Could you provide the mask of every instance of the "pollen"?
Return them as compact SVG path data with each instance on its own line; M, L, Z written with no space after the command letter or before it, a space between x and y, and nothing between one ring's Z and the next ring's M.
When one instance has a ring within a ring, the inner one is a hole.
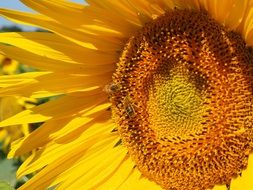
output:
M131 157L142 175L155 182L165 189L172 190L205 190L220 184L229 185L232 178L238 177L247 166L248 158L253 149L253 131L252 127L253 111L252 103L253 99L252 90L253 84L253 62L252 50L248 48L240 35L219 24L205 12L188 10L172 10L148 23L137 33L130 38L123 51L112 80L114 91L109 94L112 105L113 118L117 125L123 144L128 150Z

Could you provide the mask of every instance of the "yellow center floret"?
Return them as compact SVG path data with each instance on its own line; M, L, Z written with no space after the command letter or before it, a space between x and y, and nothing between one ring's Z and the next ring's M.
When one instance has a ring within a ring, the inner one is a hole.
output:
M190 76L180 68L170 70L170 76L164 76L160 71L158 75L154 75L153 82L154 80L154 85L150 86L149 93L149 99L147 102L147 110L149 117L150 126L156 134L156 137L160 139L172 139L179 136L181 140L191 138L193 134L197 134L202 132L203 128L201 122L205 122L204 115L207 109L207 106L203 104L205 99L204 95L190 82Z
M206 13L187 10L175 10L168 12L149 23L140 31L130 39L123 52L113 77L113 90L110 94L112 106L113 117L118 126L118 130L121 136L123 144L127 147L132 158L143 175L166 189L181 190L204 190L219 184L229 184L232 178L238 176L247 166L248 157L253 149L253 132L252 128L253 110L252 104L253 98L252 94L253 80L253 58L251 49L247 47L240 35L221 26Z

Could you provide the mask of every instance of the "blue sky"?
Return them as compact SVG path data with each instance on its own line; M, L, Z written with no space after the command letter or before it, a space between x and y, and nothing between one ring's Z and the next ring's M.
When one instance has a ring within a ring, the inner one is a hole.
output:
M0 0L0 8L7 8L12 9L25 11L29 11L31 11L29 12L33 11L24 5L18 0ZM0 16L0 29L3 25L4 26L14 25L16 23L13 23L7 20ZM35 28L25 26L21 26L23 29L28 30L32 30ZM80 3L84 3L84 0L69 0L71 1Z

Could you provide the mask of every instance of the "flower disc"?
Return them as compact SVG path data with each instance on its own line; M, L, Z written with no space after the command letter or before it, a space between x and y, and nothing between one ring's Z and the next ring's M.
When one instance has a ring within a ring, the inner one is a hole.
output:
M206 13L188 10L174 10L164 14L145 26L129 40L123 52L114 74L110 97L112 104L112 112L124 145L128 148L130 155L143 175L166 189L181 190L201 190L210 188L218 184L229 184L232 178L238 176L247 165L248 157L253 148L252 121L253 116L252 99L252 63L253 59L251 49L247 47L243 39L237 33L228 30L219 24Z

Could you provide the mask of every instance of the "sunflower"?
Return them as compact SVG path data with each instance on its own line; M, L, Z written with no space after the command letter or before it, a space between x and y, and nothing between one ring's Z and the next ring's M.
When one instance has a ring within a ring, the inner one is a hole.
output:
M23 136L28 134L29 132L28 125L21 126L17 125L13 125L15 126L10 126L3 128L0 129L0 142L4 143L3 144L3 150L6 151L7 151L9 146L13 141L18 139ZM8 117L12 116L23 110L22 106L19 104L18 103L18 99L13 97L5 97L0 99L0 119L1 121L7 118Z
M3 75L17 74L18 66L18 62L15 60L11 59L8 57L4 56L0 54L0 68L1 66L0 71L1 69L0 73L1 72L0 74Z
M252 21L253 1L247 0L90 0L84 5L61 0L20 0L37 13L28 13L11 10L1 9L0 14L14 21L44 28L51 32L7 33L0 33L1 52L17 60L41 70L12 76L0 77L0 96L22 95L38 98L63 95L57 99L22 112L0 123L1 127L10 125L43 122L43 125L28 136L14 143L8 156L16 156L35 151L23 164L16 173L19 177L35 172L35 176L19 189L45 189L52 186L58 189L124 189L129 190L148 189L152 190L161 189L179 190L228 189L234 190L239 189L250 190L252 186L253 157L251 155L253 148L252 123L253 111L252 102L253 56L252 52L253 38Z
M2 121L7 118L12 116L26 109L33 107L36 102L36 100L34 99L22 97L4 97L0 98L0 121ZM16 140L20 138L29 134L30 128L28 124L23 124L25 125L17 125L9 126L4 128L0 128L0 140L3 144L2 148L6 152L10 146L11 143ZM20 65L17 61L10 58L2 55L0 53L0 63L1 67L0 71L2 75L10 75L19 73L20 71L19 69Z

